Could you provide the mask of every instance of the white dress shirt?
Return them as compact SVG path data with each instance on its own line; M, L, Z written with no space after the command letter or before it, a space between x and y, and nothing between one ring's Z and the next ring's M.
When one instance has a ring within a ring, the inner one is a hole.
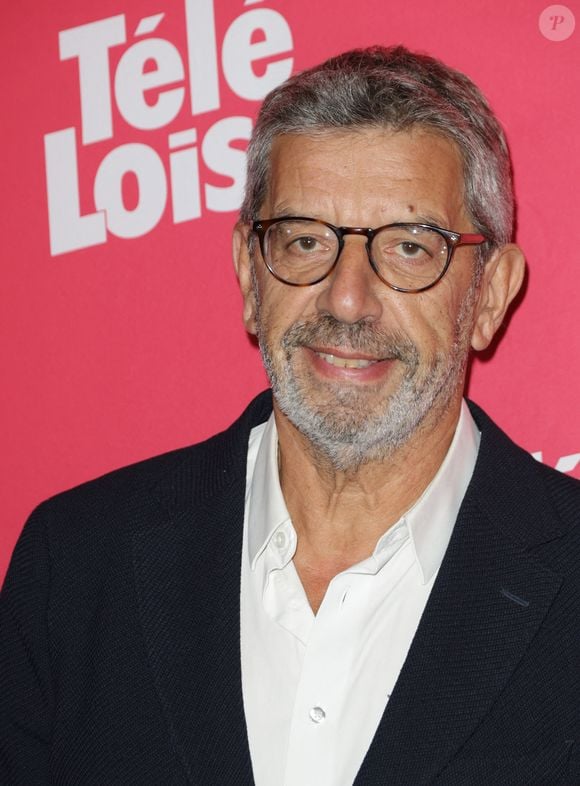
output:
M293 563L297 538L280 488L277 457L277 434L274 417L252 430L249 440L241 580L241 656L243 699L256 786L351 786L372 740L404 662L446 550L459 509L474 468L479 445L479 433L464 401L452 444L435 477L417 502L379 539L371 556L332 578L318 613L314 616Z

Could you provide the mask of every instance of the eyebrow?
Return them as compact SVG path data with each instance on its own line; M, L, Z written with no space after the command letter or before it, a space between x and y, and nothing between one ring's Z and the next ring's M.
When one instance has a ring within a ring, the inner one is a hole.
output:
M393 224L428 224L440 228L449 228L446 221L429 214L418 214L413 217L413 220L404 219L390 221L384 225ZM329 221L323 216L314 214L306 215L301 211L296 210L291 207L284 207L280 206L279 208L274 208L272 212L271 218L283 218L298 217L309 218L333 224L333 222ZM358 224L358 226L367 228L368 224Z
M424 214L420 214L415 216L415 221L404 222L407 223L417 223L428 224L436 226L442 228L446 228L447 222L440 217L435 217L434 215Z
M295 216L299 216L304 215L299 211L297 211L291 207L276 206L272 212L272 218L283 218ZM320 216L315 215L310 217L320 220L325 220Z

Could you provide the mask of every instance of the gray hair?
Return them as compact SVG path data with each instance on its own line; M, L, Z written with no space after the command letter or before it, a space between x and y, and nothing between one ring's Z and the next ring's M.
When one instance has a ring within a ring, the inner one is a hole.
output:
M408 130L417 126L430 129L456 143L463 158L466 208L476 229L489 240L482 248L481 260L494 248L510 241L513 229L514 209L509 152L503 131L481 92L468 77L427 55L414 53L401 46L376 47L346 52L292 77L272 91L264 100L248 147L246 193L241 209L241 220L247 222L258 217L268 189L271 150L274 139L281 134L310 134L343 129L385 128L396 131Z

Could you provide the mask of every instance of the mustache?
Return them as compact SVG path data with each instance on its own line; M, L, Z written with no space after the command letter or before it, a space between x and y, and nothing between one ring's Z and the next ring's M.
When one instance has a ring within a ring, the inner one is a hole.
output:
M388 331L378 327L372 323L363 320L353 323L345 323L338 320L328 313L309 321L297 322L284 333L281 344L288 358L293 350L303 346L321 345L340 347L354 352L358 351L382 359L397 359L412 367L418 366L420 357L418 349L408 336L399 330Z

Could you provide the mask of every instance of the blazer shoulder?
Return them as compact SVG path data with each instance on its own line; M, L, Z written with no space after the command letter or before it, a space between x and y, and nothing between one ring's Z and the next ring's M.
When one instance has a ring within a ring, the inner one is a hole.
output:
M151 517L163 502L164 493L157 492L176 486L186 477L190 479L193 495L197 488L207 490L214 478L219 483L245 466L248 436L252 428L267 419L271 410L271 398L268 390L254 399L238 419L226 429L198 443L170 451L114 470L57 494L41 503L31 514L30 520L41 520L51 529L55 527L64 531L69 525L77 529L80 521L90 521L102 531L106 527L140 529L150 525Z
M571 525L576 525L577 534L580 538L580 480L579 480L538 462L539 470L546 488L554 504L563 520Z
M472 485L476 491L481 505L508 531L521 542L529 545L568 533L573 537L580 537L580 481L543 464L514 442L476 405L469 401L470 410L481 433L480 448Z

